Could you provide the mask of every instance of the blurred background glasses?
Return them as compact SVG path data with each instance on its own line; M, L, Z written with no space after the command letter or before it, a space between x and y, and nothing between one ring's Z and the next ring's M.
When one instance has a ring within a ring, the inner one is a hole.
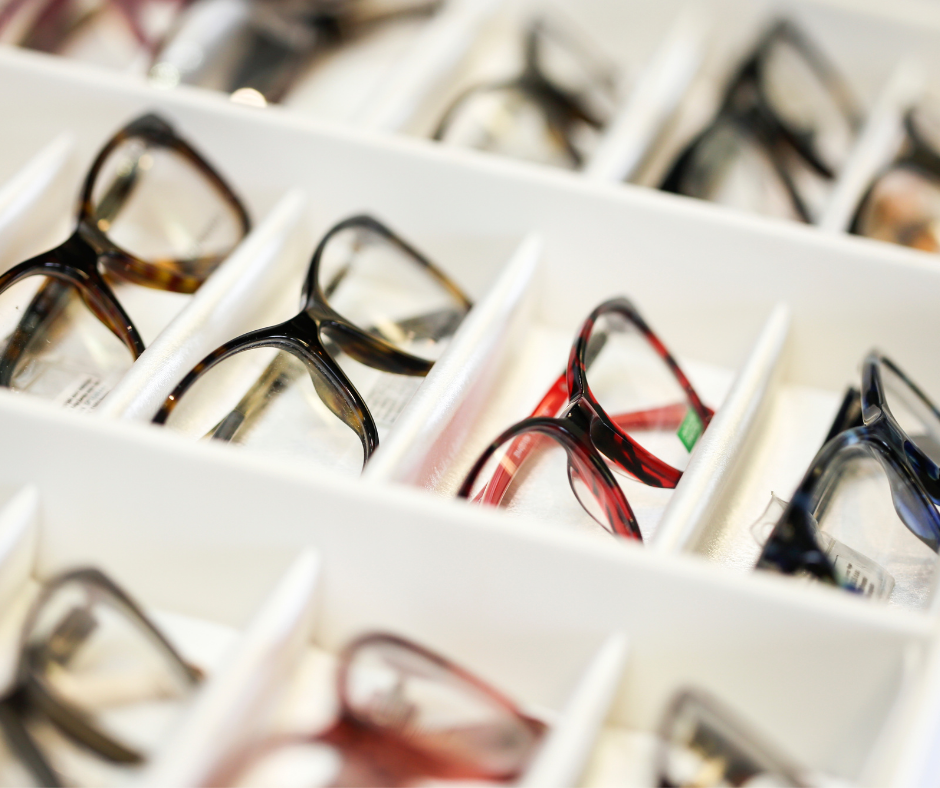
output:
M153 56L169 30L173 19L187 0L7 0L0 8L0 41L50 53L57 53L120 68L128 67L136 62L147 63Z
M76 230L63 244L15 266L0 276L0 336L6 337L0 357L0 385L50 398L73 395L90 385L98 387L94 396L100 397L145 349L141 335L121 301L128 299L135 303L142 298L131 284L155 290L192 294L248 232L250 222L242 203L218 173L160 117L151 114L140 117L118 132L98 154L84 182ZM88 319L87 309L98 319Z
M940 117L922 108L909 111L904 118L905 140L898 157L877 176L861 201L851 224L850 231L857 234L933 252L940 252L940 151Z
M540 18L531 23L525 33L523 67L518 75L507 80L475 85L460 95L446 111L433 135L434 139L520 158L572 168L579 168L596 142L599 133L611 119L616 107L618 74L616 65L598 57L596 47L580 42L569 29Z
M379 443L378 421L383 427L391 424L427 374L472 304L453 282L423 254L370 216L357 216L342 221L329 230L315 250L305 282L299 314L284 323L246 333L210 353L174 389L153 421L188 434L244 443L271 450L312 454L327 463L359 472Z
M41 785L75 784L76 776L62 767L81 766L75 751L124 766L142 763L172 729L203 676L198 669L188 664L129 596L99 570L88 568L66 572L44 584L23 626L20 657L14 686L0 702L0 726L12 751Z
M198 0L180 17L175 31L149 71L155 85L170 88L180 83L191 84L260 99L261 103L279 101L316 56L394 21L430 15L441 7L443 0Z
M792 23L783 20L771 27L737 72L727 88L716 118L680 154L660 187L666 191L693 196L768 215L781 216L809 222L817 218L833 180L847 158L860 123L860 113L846 82L823 54Z
M566 370L529 417L506 430L480 455L458 491L458 496L486 504L559 511L554 495L568 486L590 518L615 535L643 539L634 514L612 470L654 487L673 488L678 483L691 451L714 414L703 403L680 368L628 299L621 297L604 302L591 313L577 335ZM561 474L567 475L567 485L561 483ZM543 478L532 483L536 472Z
M362 636L347 646L339 657L337 689L340 705L338 718L326 731L313 735L284 735L268 740L231 765L227 773L214 780L212 784L297 784L305 777L304 785L367 786L403 786L430 779L508 781L519 777L528 765L546 730L545 723L523 714L511 700L476 676L422 646L391 634L377 633ZM311 764L318 766L315 782L311 777ZM307 765L307 775L294 771L299 766Z
M808 777L807 773L760 736L752 726L710 695L699 690L685 690L677 694L665 716L660 728L661 743L658 758L658 785L662 788L706 788L724 786L794 786L800 788L818 783Z
M757 567L784 573L803 575L854 590L868 597L889 599L894 604L917 608L925 606L932 590L940 538L940 440L940 413L922 391L888 358L873 352L864 360L862 390L849 389L826 444L820 450L788 505L781 504L778 518L763 548Z

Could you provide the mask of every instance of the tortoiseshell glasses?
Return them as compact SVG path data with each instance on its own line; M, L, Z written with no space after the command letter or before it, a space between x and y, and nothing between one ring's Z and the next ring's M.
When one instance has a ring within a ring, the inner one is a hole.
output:
M786 217L808 222L817 218L829 185L849 154L861 117L848 85L820 50L793 24L783 19L771 27L728 85L717 116L680 154L661 185L662 190L706 199L765 214Z
M40 785L53 786L76 783L72 769L87 771L89 754L101 769L110 764L127 766L142 763L170 731L203 676L200 670L188 664L139 607L124 591L97 569L86 568L65 572L44 584L24 623L19 661L14 686L0 702L0 726L12 751ZM91 767L99 781L103 773Z
M249 230L249 218L241 202L219 174L162 118L148 113L120 130L100 151L84 181L76 229L65 242L0 274L0 334L8 337L0 357L0 385L49 397L70 395L77 378L97 375L101 378L119 377L144 350L144 340L116 292L132 303L141 296L127 283L180 294L192 294ZM182 306L165 295L156 298L176 309ZM82 305L98 320L89 320ZM148 325L151 334L163 327Z
M654 487L675 488L692 449L714 414L705 406L679 366L628 299L620 297L599 304L582 325L571 351L567 368L528 418L505 430L476 461L459 490L458 496L493 505L526 506L525 500L546 495L546 487L526 486L527 477L539 463L550 473L562 461L571 488L584 510L610 533L642 540L637 518L610 468ZM557 475L553 489L559 488Z
M926 395L889 359L873 351L864 361L861 392L850 388L826 444L819 451L788 505L783 510L764 546L757 567L787 574L800 574L907 607L923 607L931 595L940 540L940 413Z
M211 784L279 784L286 775L277 771L279 755L321 751L325 747L338 757L328 758L315 785L399 787L426 780L510 781L521 775L544 737L546 724L522 713L505 695L459 666L414 642L387 633L372 633L354 640L340 654L336 681L340 707L336 721L325 731L315 734L280 735L249 750L213 780ZM325 759L311 759L316 765Z
M905 138L901 151L894 161L878 174L862 199L850 227L851 232L880 240L896 243L931 252L940 252L940 126L935 109L932 114L919 107L905 114L903 122Z
M472 86L457 97L442 117L433 135L434 139L569 168L579 168L596 141L598 134L613 117L617 99L617 67L601 60L591 47L583 45L567 31L543 19L535 19L525 32L523 68L518 76L505 80Z
M248 332L213 351L182 379L153 420L189 434L245 443L290 454L289 444L334 466L359 471L380 443L379 426L390 426L430 369L472 304L456 284L417 249L374 218L363 215L343 220L329 230L316 248L305 281L299 314L280 324Z

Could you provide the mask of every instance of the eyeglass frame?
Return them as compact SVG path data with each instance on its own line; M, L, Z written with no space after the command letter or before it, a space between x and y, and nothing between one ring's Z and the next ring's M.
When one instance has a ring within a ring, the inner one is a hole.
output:
M820 176L832 180L836 174L815 152L798 131L790 127L773 108L773 103L765 93L762 76L766 58L777 41L785 40L795 48L826 86L852 128L857 130L861 122L848 86L824 55L801 30L787 20L783 19L773 24L764 34L752 52L738 68L726 89L718 112L711 122L684 147L659 186L662 191L686 195L682 188L683 182L695 163L699 150L722 123L729 123L737 130L753 139L767 155L789 198L791 205L802 221L809 223L812 217L789 172L783 150L787 147L793 151Z
M10 268L0 276L0 294L24 279L34 276L46 276L47 280L28 306L0 356L0 387L10 387L17 367L28 347L55 319L73 288L92 312L137 359L145 349L142 338L108 282L107 277L152 288L188 294L195 292L226 255L213 255L187 260L167 260L147 261L132 254L111 240L97 218L92 196L95 184L105 162L118 146L132 139L140 138L150 147L164 147L180 155L210 182L241 224L242 238L251 230L251 223L245 207L219 173L160 116L148 113L132 121L114 135L99 152L85 178L81 194L76 228L65 242ZM127 182L124 198L134 185Z
M467 100L476 94L509 90L515 90L535 103L543 112L550 129L558 136L569 159L576 168L584 163L582 155L573 144L569 130L573 122L580 121L595 129L601 129L607 121L596 117L583 103L578 95L555 84L540 65L540 51L539 36L553 29L544 19L538 18L529 25L525 33L523 67L518 75L510 79L472 85L459 94L446 109L431 136L435 141L442 141L452 121ZM598 81L613 82L609 75Z
M866 451L897 475L922 510L920 522L926 533L919 533L902 517L903 522L913 534L935 551L940 550L940 513L936 508L940 503L940 467L909 438L888 407L880 366L887 366L939 420L940 412L921 389L891 360L876 351L871 351L863 363L861 393L850 388L825 443L817 454L763 547L755 568L790 574L805 571L824 583L853 589L841 583L833 565L815 536L816 513L824 504L848 452ZM896 494L894 477L888 473L892 496ZM857 395L861 407L855 407L852 401Z
M663 409L610 416L596 400L587 382L587 371L595 351L589 346L596 320L608 313L617 313L637 329L666 365L686 395L705 430L715 412L705 406L674 358L658 338L629 299L621 296L603 302L592 311L579 330L569 356L567 368L530 416L506 429L487 447L470 469L457 493L457 497L468 499L479 476L486 464L504 444L513 441L506 453L515 451L512 469L501 464L484 488L484 494L493 485L495 491L489 495L498 504L522 461L536 446L530 441L524 442L528 432L555 439L565 448L569 461L569 475L573 469L584 480L584 470L592 469L603 487L592 489L595 497L602 496L613 526L615 534L642 541L642 535L631 506L604 459L608 459L637 480L654 487L675 488L683 472L658 459L625 431L628 426L639 427L651 413L661 413ZM567 404L558 416L552 416L563 402L562 395L567 395ZM572 468L572 459L581 464L582 468Z
M164 424L184 394L210 369L240 352L263 347L272 347L292 355L305 364L320 398L334 414L357 434L362 444L365 464L379 445L378 429L366 402L326 347L320 334L324 327L328 329L330 343L358 362L383 372L422 377L427 375L435 362L402 351L387 341L347 320L330 306L319 279L320 262L327 245L336 234L348 228L362 227L375 233L410 257L455 299L466 315L473 303L453 281L426 256L380 221L364 213L340 221L328 230L314 251L301 294L302 309L297 315L279 324L247 332L223 344L197 364L176 386L152 420L156 424ZM321 392L317 374L331 387L331 391ZM331 393L339 398L324 396Z
M145 755L114 738L96 725L79 707L56 695L46 687L40 672L33 663L36 657L35 648L29 645L27 638L44 606L60 588L70 583L77 582L99 594L109 596L132 616L136 624L148 632L165 656L194 687L204 678L202 671L186 661L141 608L124 590L100 570L88 566L67 571L54 577L43 585L39 595L33 603L22 628L20 652L13 686L0 700L0 728L17 756L43 786L63 786L58 775L30 733L24 721L26 714L39 713L68 738L109 761L131 765L143 762Z

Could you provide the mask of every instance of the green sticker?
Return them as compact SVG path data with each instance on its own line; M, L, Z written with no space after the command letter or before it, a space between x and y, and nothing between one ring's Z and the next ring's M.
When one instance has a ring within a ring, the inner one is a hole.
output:
M677 436L689 452L691 452L704 429L702 421L694 409L690 407L677 432Z

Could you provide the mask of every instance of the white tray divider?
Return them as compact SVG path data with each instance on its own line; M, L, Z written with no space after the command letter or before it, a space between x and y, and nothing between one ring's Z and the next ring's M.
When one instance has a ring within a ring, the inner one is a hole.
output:
M726 398L697 445L696 450L665 511L658 530L648 545L649 549L661 552L691 552L709 525L711 516L719 507L724 495L733 484L736 469L754 435L755 427L782 375L782 359L790 328L790 309L782 302L774 308Z
M319 554L310 548L301 551L251 622L223 666L212 676L201 690L193 707L179 727L141 776L140 784L144 786L201 786L242 746L257 735L270 715L284 682L298 662L311 638L316 615L321 562Z
M73 164L74 138L70 133L61 133L26 162L0 189L0 270L4 270L21 261L27 249L34 249L36 236L44 237L64 215L73 197L66 175Z
M300 238L307 200L302 190L294 188L280 200L265 218L242 242L229 257L198 290L190 302L161 332L95 411L99 415L147 422L157 412L167 396L190 369L220 345L252 327L245 322L270 300L276 300L286 278L294 273L302 261Z
M379 448L364 470L363 478L374 481L394 481L417 485L428 485L446 469L447 461L459 447L461 429L467 429L495 382L495 372L506 352L507 334L512 335L511 326L518 320L529 301L543 243L537 235L530 234L524 238L489 291L473 308L456 333L452 342L404 410L389 437Z
M21 488L0 510L0 609L4 610L0 621L0 691L4 691L14 679L19 654L20 634L24 617L29 608L31 597L22 593L33 577L38 545L40 499L38 489L32 485Z
M634 175L661 130L686 95L703 60L708 27L702 7L691 5L679 16L639 77L625 105L614 119L584 168L584 175L590 179L614 182L628 180Z
M586 766L599 731L604 724L623 678L629 652L627 635L617 631L606 639L585 669L566 705L519 784L528 788L577 785Z
M500 11L501 0L465 0L450 3L425 29L410 51L384 82L382 89L352 116L351 121L357 125L384 131L400 131L408 125L429 95L445 86L479 36L481 29Z
M824 231L836 233L847 232L858 205L878 171L892 160L904 138L902 120L904 112L915 104L924 91L925 75L922 66L913 60L906 60L898 65L868 117L851 154L837 180L818 225Z
M876 741L859 774L858 785L920 785L935 784L935 780L925 780L928 770L924 768L924 762L935 760L936 738L940 728L940 714L938 708L940 701L940 643L936 639L926 647L912 643L905 654L900 685L896 698L884 720L882 733ZM940 760L928 768L935 775L940 773ZM926 743L928 752L923 751Z

